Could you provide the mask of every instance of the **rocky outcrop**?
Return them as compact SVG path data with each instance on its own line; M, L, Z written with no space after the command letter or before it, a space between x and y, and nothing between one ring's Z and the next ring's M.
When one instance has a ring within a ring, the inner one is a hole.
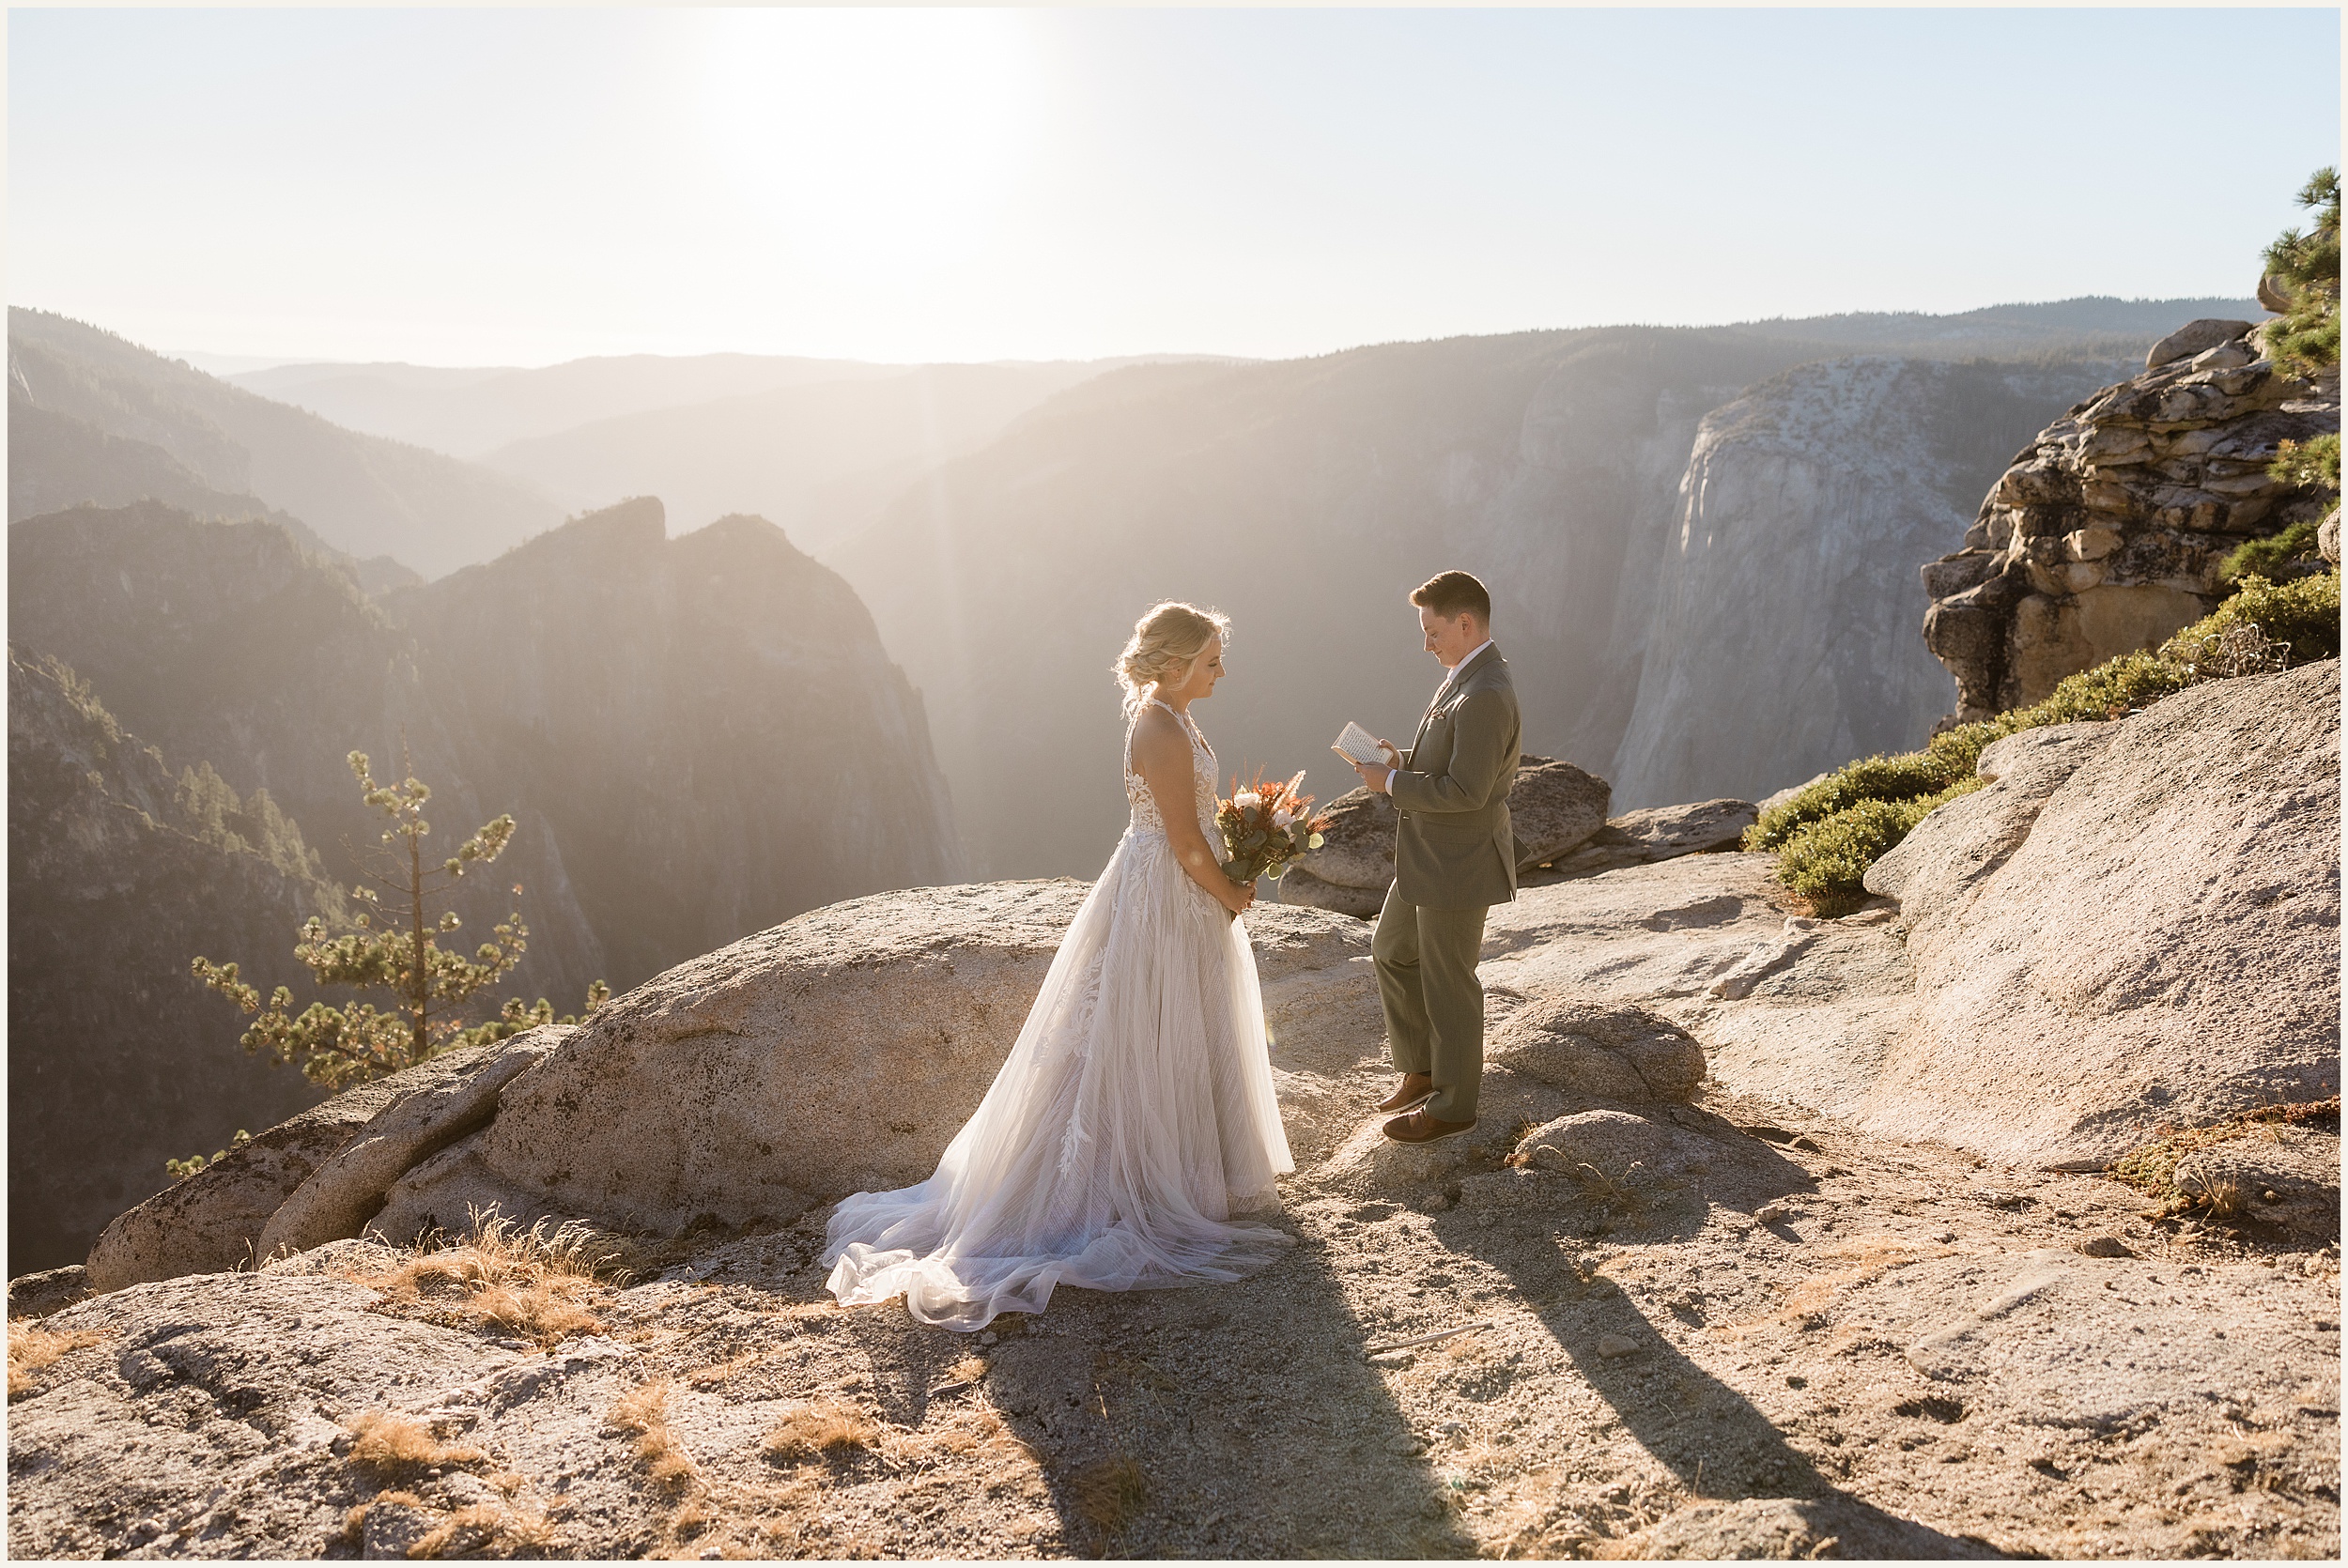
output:
M2318 385L2291 380L2266 360L2248 323L2201 319L2155 346L2144 374L2087 398L2025 449L1990 491L1960 550L1921 569L1931 606L1924 620L1924 641L1957 681L1957 723L2043 699L2063 677L2124 653L2154 647L2212 608L2222 592L2217 574L2226 557L2244 542L2321 515L2323 502L2266 476L2280 442L2339 430L2340 405L2336 373Z
M452 1052L386 1082L396 1095L283 1199L262 1227L255 1250L264 1259L304 1252L332 1241L358 1236L382 1207L392 1186L427 1158L487 1126L496 1114L502 1089L578 1032L568 1025L546 1025L505 1040Z
M108 1222L90 1251L85 1268L89 1288L101 1293L158 1280L252 1268L262 1259L259 1244L264 1227L287 1197L355 1136L401 1092L394 1078L345 1092L269 1129L191 1176L172 1184Z
M1680 855L1735 849L1757 818L1757 807L1750 801L1717 799L1678 806L1635 810L1609 820L1605 827L1573 850L1558 857L1546 869L1561 877L1589 875L1633 865L1650 864Z
M1364 1109L1382 1084L1383 1030L1361 924L1327 912L1274 906L1252 913L1282 1108L1299 1155L1332 1189L1364 1195L1440 1188L1478 1158L1522 1152L1522 1130L1601 1110L1655 1121L1715 1077L1735 1092L1797 1100L1892 1138L1936 1138L2005 1161L2046 1167L2105 1162L2156 1121L2203 1122L2262 1102L2319 1097L2337 1082L2337 663L2288 674L2207 684L2128 721L2022 732L1983 752L1987 786L1930 816L1869 880L1888 902L1840 921L1786 916L1766 855L1713 853L1533 886L1491 915L1483 970L1491 1028L1482 1121L1473 1136L1418 1148L1386 1143ZM357 1228L378 1192L384 1235L457 1224L469 1204L639 1232L780 1222L845 1192L919 1181L994 1079L1084 889L1063 881L914 890L827 907L682 966L610 1004L579 1032L510 1047L547 1054L505 1084L483 1130L484 1088L320 1109L342 1119L336 1141L275 1187L276 1220L241 1195L227 1224L199 1215L200 1183L120 1228L311 1242ZM210 1184L225 1193L240 1167L224 1163ZM125 1276L94 1255L95 1284Z
M2334 659L2284 674L2205 683L2124 721L2021 734L1985 751L1980 766L1998 781L1935 812L1867 873L1868 890L1897 899L1917 996L1914 1024L1868 1099L1874 1115L2008 1160L2094 1163L2118 1154L2153 1124L2198 1125L2267 1102L2318 1099L2339 1091L2339 664Z
M225 1268L370 1232L404 1244L428 1230L462 1231L476 1208L518 1222L579 1220L636 1233L789 1221L816 1202L922 1180L999 1070L1086 886L1063 881L920 889L869 898L818 911L678 967L602 1007L584 1027L548 1027L448 1055L326 1101L115 1220L88 1260L95 1289ZM1382 1039L1365 928L1331 914L1270 907L1249 916L1292 1144L1316 1152L1375 1095L1354 1081Z
M1277 884L1282 903L1329 909L1362 917L1375 916L1394 878L1398 816L1390 799L1357 787L1330 805L1322 847L1310 852L1280 878ZM1519 872L1551 862L1583 843L1604 827L1611 787L1602 779L1563 761L1529 755L1522 757L1508 795Z

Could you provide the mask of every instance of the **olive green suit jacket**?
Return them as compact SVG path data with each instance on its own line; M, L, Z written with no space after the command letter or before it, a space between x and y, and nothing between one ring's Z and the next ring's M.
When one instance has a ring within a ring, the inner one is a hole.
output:
M1469 661L1429 710L1389 786L1398 814L1396 892L1413 906L1439 910L1482 908L1514 899L1516 885L1514 842L1507 801L1521 752L1519 712L1508 669L1494 645Z

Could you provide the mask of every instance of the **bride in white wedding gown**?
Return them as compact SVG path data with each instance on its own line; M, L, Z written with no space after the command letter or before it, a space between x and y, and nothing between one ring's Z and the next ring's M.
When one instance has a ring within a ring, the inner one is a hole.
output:
M1187 710L1219 680L1226 618L1184 604L1160 604L1143 617L1118 665L1128 718L1124 771L1130 825L1074 919L1004 1067L928 1180L902 1191L858 1193L840 1204L828 1226L829 1287L842 1305L880 1302L902 1293L913 1316L951 1330L977 1330L1001 1312L1041 1312L1058 1284L1114 1291L1235 1280L1265 1266L1290 1238L1275 1227L1233 1217L1272 1202L1275 1177L1293 1169L1274 1092L1257 973L1242 914L1254 895L1224 875L1213 849L1216 761Z

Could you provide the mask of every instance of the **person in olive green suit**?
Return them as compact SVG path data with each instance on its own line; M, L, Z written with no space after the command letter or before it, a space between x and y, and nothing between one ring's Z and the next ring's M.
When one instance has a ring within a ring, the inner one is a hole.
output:
M1379 1109L1405 1113L1385 1124L1386 1136L1401 1143L1424 1143L1466 1132L1476 1121L1483 1061L1483 995L1475 971L1488 908L1515 899L1515 853L1507 799L1520 757L1519 714L1508 669L1490 638L1491 601L1483 583L1468 573L1447 570L1413 592L1427 648L1448 670L1407 752L1381 740L1392 766L1356 764L1367 789L1391 795L1398 809L1397 870L1374 933L1373 954L1392 1059L1403 1080Z

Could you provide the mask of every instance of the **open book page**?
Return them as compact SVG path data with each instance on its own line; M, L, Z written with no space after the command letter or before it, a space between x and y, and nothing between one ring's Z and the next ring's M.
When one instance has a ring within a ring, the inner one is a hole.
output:
M1364 765L1382 765L1387 762L1386 754L1380 746L1376 738L1355 722L1349 721L1332 747L1349 761Z

